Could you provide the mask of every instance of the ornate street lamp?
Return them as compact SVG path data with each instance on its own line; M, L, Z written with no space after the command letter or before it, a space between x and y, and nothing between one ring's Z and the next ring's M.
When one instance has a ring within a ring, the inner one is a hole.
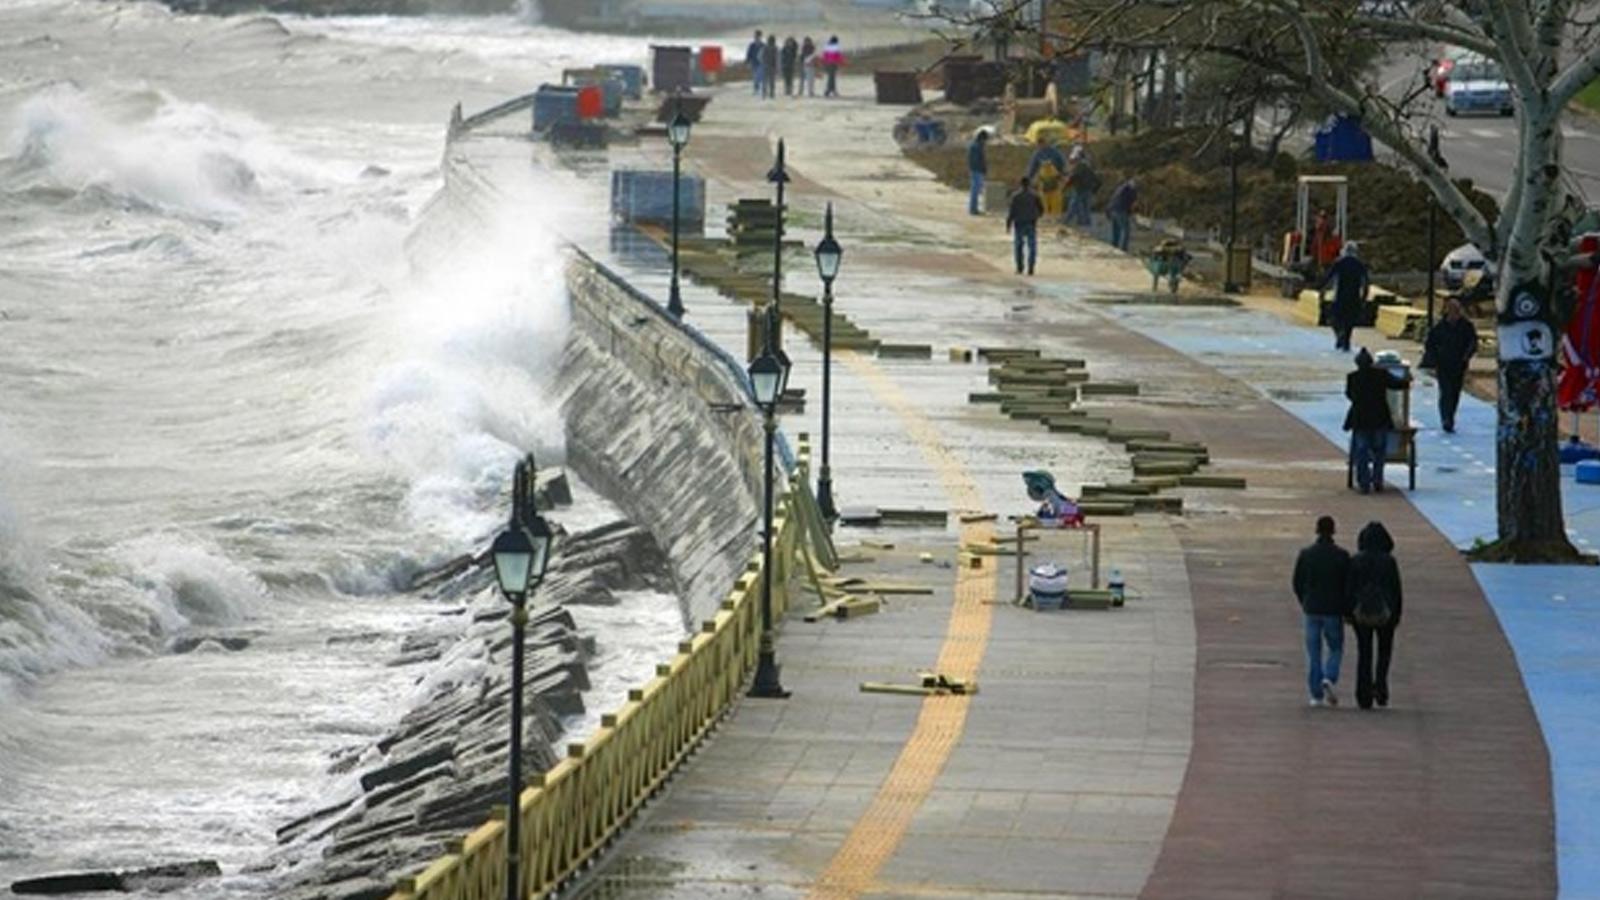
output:
M490 549L498 586L512 605L513 645L511 684L511 717L509 745L507 836L507 900L519 900L520 816L520 796L522 792L522 762L521 758L523 669L527 598L543 580L548 567L553 534L547 522L536 511L528 510L519 518L514 514L512 522L496 538ZM519 471L518 483L525 477L532 483L533 473ZM519 470L529 463L518 462Z
M821 462L817 491L818 504L822 515L829 520L837 518L837 511L833 500L830 461L831 363L831 343L833 292L833 284L841 266L843 250L833 236L833 211L831 201L826 207L824 236L814 250L818 271L824 286L823 387Z
M681 174L681 158L683 150L689 142L691 127L690 121L679 108L666 131L673 151L672 250L671 277L667 311L680 320L685 311L681 297L679 283L680 274L679 253Z
M787 359L774 352L772 324L778 319L774 311L769 313L767 342L762 354L750 364L748 371L755 400L763 415L764 432L763 579L761 602L762 629L757 670L749 696L763 698L787 698L790 693L780 683L774 648L774 629L772 609L774 453L776 407L786 388L790 369Z
M774 233L774 262L772 296L772 304L777 313L776 319L781 329L782 244L784 233L785 208L784 203L785 185L791 180L786 170L785 157L785 143L781 138L778 144L775 164L767 176L767 180L776 186L776 211ZM781 339L774 333L772 337L775 347L781 347Z

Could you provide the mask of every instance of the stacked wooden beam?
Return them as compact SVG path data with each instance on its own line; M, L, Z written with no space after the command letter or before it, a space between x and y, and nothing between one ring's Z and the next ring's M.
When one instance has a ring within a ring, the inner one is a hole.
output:
M1083 485L1079 506L1088 517L1133 515L1141 512L1182 513L1182 497L1164 495L1160 492L1177 487L1244 488L1244 478L1203 474L1198 469L1210 463L1209 451L1203 444L1173 440L1169 432L1160 429L1120 427L1100 409L1083 409L1077 405L1088 397L1138 396L1139 384L1128 382L1094 382L1080 359L1048 358L1036 349L979 347L976 354L991 365L988 378L995 390L969 393L970 403L997 405L1001 413L1015 420L1038 421L1052 432L1097 436L1126 447L1135 478L1122 484Z

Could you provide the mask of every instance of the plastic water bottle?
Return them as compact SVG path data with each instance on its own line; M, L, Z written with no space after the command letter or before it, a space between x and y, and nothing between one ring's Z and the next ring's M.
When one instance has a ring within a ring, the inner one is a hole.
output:
M1125 597L1125 583L1120 569L1113 568L1108 578L1108 587L1111 605L1116 608L1124 605Z

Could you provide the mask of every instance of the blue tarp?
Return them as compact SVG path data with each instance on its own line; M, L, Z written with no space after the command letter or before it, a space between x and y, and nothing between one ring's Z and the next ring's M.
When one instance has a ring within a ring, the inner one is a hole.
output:
M1343 115L1333 115L1316 131L1314 150L1317 162L1366 162L1373 161L1372 140L1354 117Z

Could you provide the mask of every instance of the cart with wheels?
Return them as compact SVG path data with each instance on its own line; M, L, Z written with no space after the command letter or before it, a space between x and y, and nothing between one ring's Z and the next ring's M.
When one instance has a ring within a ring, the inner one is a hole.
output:
M1168 239L1156 247L1146 259L1146 267L1152 276L1152 292L1159 291L1161 279L1166 278L1171 292L1175 294L1185 269L1192 257L1181 244L1174 240Z

